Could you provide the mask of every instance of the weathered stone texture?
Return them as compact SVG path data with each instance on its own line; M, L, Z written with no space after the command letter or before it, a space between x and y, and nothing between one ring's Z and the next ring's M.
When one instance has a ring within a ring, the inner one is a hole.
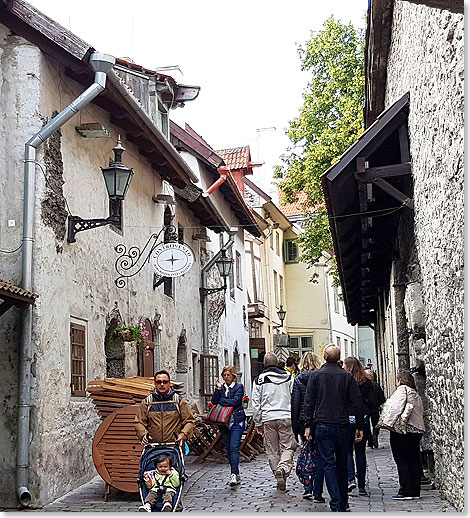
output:
M410 96L409 130L414 186L415 212L415 236L422 281L426 343L420 345L426 369L426 392L430 407L431 423L431 440L436 462L436 479L439 486L458 509L463 510L463 434L464 416L463 411L464 363L463 340L463 232L464 219L463 162L463 77L464 19L462 15L398 0L395 4L394 19L387 77L387 107L409 90ZM411 316L416 326L420 325L420 315L416 312ZM410 290L408 298L414 297Z

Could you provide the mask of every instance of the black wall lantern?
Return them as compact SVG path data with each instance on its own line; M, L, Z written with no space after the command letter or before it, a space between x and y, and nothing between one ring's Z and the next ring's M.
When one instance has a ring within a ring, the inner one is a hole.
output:
M201 298L209 294L221 291L227 289L227 279L230 275L233 263L233 259L232 259L226 255L226 250L222 248L220 257L216 261L216 265L218 269L220 275L223 279L224 284L220 287L216 288L209 288L201 287L200 292Z
M280 325L273 326L273 329L277 329L283 327L283 323L286 317L286 309L285 311L282 304L281 304L278 312L277 313L279 319L281 323Z
M79 232L106 225L113 224L117 226L121 226L121 218L120 201L124 200L131 182L133 175L133 170L126 167L122 162L122 155L125 149L121 144L119 135L118 141L113 150L115 155L114 160L110 162L109 166L105 168L101 168L111 204L110 215L108 218L90 219L85 220L77 216L69 216L68 223L68 232L67 241L70 243L76 242L75 235Z

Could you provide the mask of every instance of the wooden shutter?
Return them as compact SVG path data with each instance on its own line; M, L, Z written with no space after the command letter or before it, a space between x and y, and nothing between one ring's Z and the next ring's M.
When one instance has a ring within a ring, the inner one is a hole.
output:
M86 331L85 326L71 323L70 328L71 358L71 396L86 396L86 378Z
M215 387L215 382L218 376L218 356L214 355L200 355L201 375L201 396L210 396L213 394Z

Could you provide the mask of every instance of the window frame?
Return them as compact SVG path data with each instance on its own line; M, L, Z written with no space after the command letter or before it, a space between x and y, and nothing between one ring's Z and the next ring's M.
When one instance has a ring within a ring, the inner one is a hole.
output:
M219 367L217 355L201 354L200 357L200 396L212 396L213 392L214 392L215 382L218 376ZM205 375L207 370L207 376Z
M236 287L242 290L242 276L241 259L241 255L239 251L235 251L235 258L236 278Z
M288 240L284 240L284 262L287 264L293 264L298 262L299 254L299 248L296 242L296 239L286 239ZM295 257L294 259L290 258L289 249L290 245L291 246L295 247Z
M70 347L70 395L73 397L86 397L87 368L87 353L86 349L87 339L87 329L85 324L79 324L76 322L71 321L69 329ZM74 342L75 335L74 331L83 332L83 343ZM83 358L78 358L76 353L74 356L74 347L83 347ZM83 366L83 373L74 370L74 362L80 362ZM83 382L81 383L82 387L76 390L75 389L77 378L83 379Z

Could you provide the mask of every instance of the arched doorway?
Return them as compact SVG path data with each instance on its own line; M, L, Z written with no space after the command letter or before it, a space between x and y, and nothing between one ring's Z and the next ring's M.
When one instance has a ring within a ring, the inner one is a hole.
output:
M107 327L105 335L104 345L106 360L106 377L117 378L125 378L125 352L124 343L121 337L118 337L115 332L117 326L120 318L116 316L111 319Z
M147 346L148 344L149 349L139 348L139 375L146 377L154 377L154 351L155 347L154 338L154 332L153 327L149 319L145 319L144 324L145 330L149 331Z
M183 385L182 393L186 394L188 387L187 378L188 368L187 345L186 333L185 329L183 329L178 339L177 351L176 360L176 381Z

